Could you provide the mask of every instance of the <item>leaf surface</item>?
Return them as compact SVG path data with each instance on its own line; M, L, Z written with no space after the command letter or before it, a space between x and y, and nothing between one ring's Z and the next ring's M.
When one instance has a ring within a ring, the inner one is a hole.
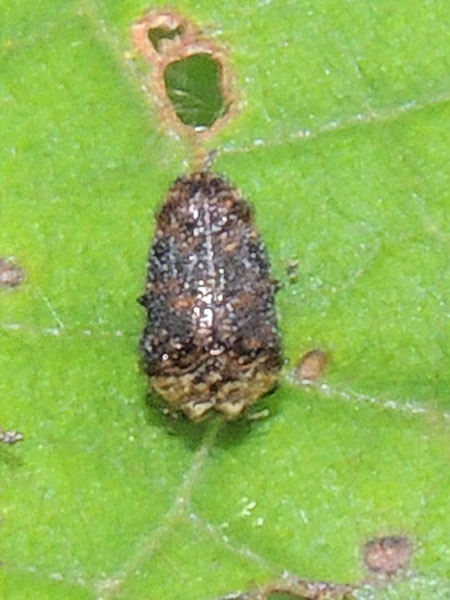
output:
M35 597L55 600L164 599L205 600L262 584L286 570L307 578L355 582L365 577L360 551L367 539L388 534L408 535L414 542L413 577L388 590L365 589L368 599L450 598L449 362L449 195L448 154L450 122L450 5L437 1L357 3L347 0L230 2L180 1L175 8L197 23L216 43L227 46L243 110L209 145L220 152L214 167L238 185L254 205L257 221L269 248L275 277L283 283L277 302L287 361L278 390L257 405L270 411L269 418L230 424L175 422L162 415L156 403L146 404L147 378L139 371L136 346L145 318L136 301L144 286L146 256L154 225L154 214L173 179L191 164L190 146L161 128L154 102L141 91L150 70L132 51L129 28L146 7L133 1L89 0L62 2L9 2L0 28L0 129L3 135L0 150L0 256L12 256L25 271L25 282L13 290L0 290L0 367L1 427L25 433L21 445L1 448L0 593L7 600ZM332 356L321 381L309 387L296 383L289 374L302 355L317 347ZM298 278L292 281L285 272L292 260L298 260Z

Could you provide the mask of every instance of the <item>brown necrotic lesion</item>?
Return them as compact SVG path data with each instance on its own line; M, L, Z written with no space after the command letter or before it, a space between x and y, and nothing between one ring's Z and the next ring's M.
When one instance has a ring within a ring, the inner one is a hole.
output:
M133 38L136 47L142 55L153 67L153 89L165 121L180 132L203 139L212 135L224 126L238 111L237 103L231 80L231 72L224 48L206 38L195 24L175 11L155 11L151 10L133 25Z
M24 273L21 267L17 264L15 260L11 258L0 257L0 288L13 288L19 286L23 281L24 277Z

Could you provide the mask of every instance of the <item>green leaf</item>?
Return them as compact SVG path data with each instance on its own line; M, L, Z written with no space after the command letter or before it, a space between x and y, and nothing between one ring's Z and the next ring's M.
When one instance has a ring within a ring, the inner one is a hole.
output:
M145 318L136 301L144 286L147 253L154 225L154 214L173 179L193 163L189 144L161 128L155 102L143 94L150 68L132 55L130 26L146 7L133 1L89 0L62 2L14 0L5 6L0 33L0 170L0 256L12 256L26 273L23 285L0 292L0 366L1 428L21 430L26 439L16 446L1 448L0 596L6 600L39 599L205 600L266 583L286 570L305 578L355 582L365 577L360 550L368 538L399 533L414 540L413 577L389 589L370 588L361 593L377 599L450 598L449 362L449 217L448 130L450 126L450 5L437 1L356 3L349 0L222 2L182 0L175 7L228 50L242 111L208 146L220 150L215 168L229 177L254 204L258 225L269 247L275 277L283 282L277 305L287 361L278 390L257 405L270 411L269 418L230 424L174 421L162 415L157 402L146 403L147 380L138 367L137 343ZM309 387L296 383L289 374L302 355L316 347L332 356L321 382ZM290 280L285 270L292 259L299 262L298 280Z

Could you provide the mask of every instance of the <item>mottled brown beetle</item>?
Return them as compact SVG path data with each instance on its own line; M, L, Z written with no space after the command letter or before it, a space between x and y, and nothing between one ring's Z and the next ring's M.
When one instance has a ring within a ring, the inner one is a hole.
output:
M250 207L238 191L222 177L210 172L197 172L177 178L157 218L155 238L149 256L146 292L139 300L148 313L148 323L141 338L140 347L154 388L168 403L172 411L182 410L191 420L202 420L211 408L221 412L229 419L237 418L242 411L275 385L281 365L281 353L274 306L275 284L270 278L269 263L264 243L253 225Z

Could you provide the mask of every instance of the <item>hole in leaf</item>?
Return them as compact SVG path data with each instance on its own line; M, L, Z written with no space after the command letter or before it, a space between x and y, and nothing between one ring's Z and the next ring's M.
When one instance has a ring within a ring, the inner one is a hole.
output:
M173 29L166 27L160 26L162 27L150 28L148 31L148 37L153 46L157 52L161 52L164 41L167 40L171 41L181 37L184 31L184 29L181 25Z
M227 111L222 94L221 87L222 68L220 63L207 53L193 55L183 59L170 63L165 70L164 78L167 94L179 119L185 124L192 127L199 132L209 127Z

